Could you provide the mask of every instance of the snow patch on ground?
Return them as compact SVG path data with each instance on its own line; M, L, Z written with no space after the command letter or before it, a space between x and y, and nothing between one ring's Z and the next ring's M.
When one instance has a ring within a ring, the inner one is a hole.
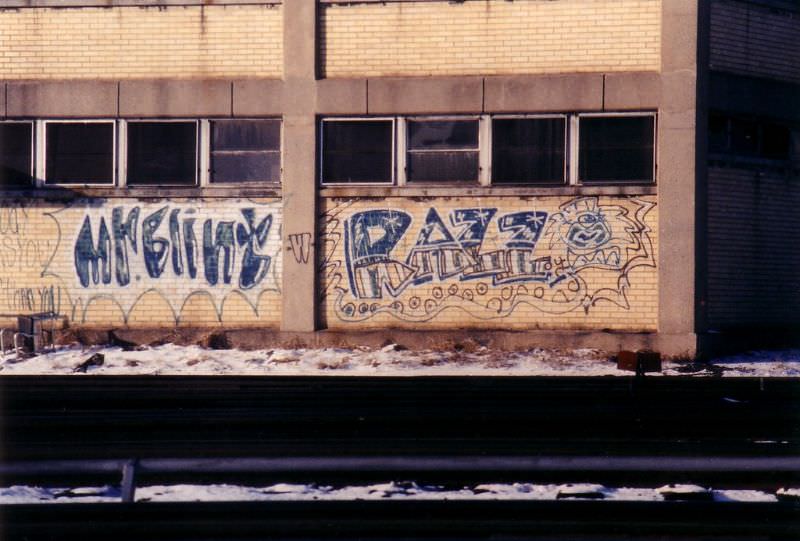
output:
M616 364L606 352L593 349L558 350L538 348L520 352L503 351L480 347L472 351L410 351L392 344L381 349L358 348L286 349L276 348L251 351L206 349L199 346L182 346L167 344L127 351L119 347L83 347L78 345L66 346L20 361L13 353L0 354L0 375L87 374L110 375L326 375L411 376L439 375L616 376L632 374L616 368ZM748 354L717 359L710 365L664 361L662 375L781 377L800 377L800 349L772 352L753 352ZM93 362L82 366L91 356L97 354Z
M324 501L384 500L391 499L439 500L554 500L564 492L585 493L600 493L605 501L664 501L659 489L647 488L612 488L591 484L541 485L527 483L485 484L457 489L422 485L412 482L390 482L381 484L339 487L298 484L280 484L264 487L243 486L226 484L151 486L137 488L136 502L185 502L266 501ZM69 489L13 486L0 489L0 505L42 503L111 503L120 501L120 491L115 487L88 487ZM712 492L715 502L776 502L776 495L754 490L718 490Z

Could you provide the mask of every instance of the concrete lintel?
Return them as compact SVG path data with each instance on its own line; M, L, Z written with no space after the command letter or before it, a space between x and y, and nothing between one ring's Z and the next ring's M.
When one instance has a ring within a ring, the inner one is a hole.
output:
M127 117L185 117L208 116L231 116L231 82L223 80L187 80L183 81L163 80L150 80L120 81L120 116Z
M358 115L367 113L367 79L324 79L317 82L316 112L320 114L329 115Z
M621 73L610 73L605 75L604 98L604 109L612 111L658 109L661 101L661 83L660 74L653 72L628 73L623 72Z
M487 77L485 83L485 111L497 113L508 112L549 112L603 110L603 74L571 74L566 75Z
M116 117L118 113L117 103L118 91L118 83L111 81L51 81L47 82L11 82L7 83L6 114L10 117L93 118Z
M437 77L435 78L381 78L369 79L367 95L368 110L369 114L438 114L461 113L482 113L483 91L482 79L478 77Z
M234 81L232 90L233 116L241 117L246 116L279 116L283 113L284 86L283 81L275 79L251 79Z

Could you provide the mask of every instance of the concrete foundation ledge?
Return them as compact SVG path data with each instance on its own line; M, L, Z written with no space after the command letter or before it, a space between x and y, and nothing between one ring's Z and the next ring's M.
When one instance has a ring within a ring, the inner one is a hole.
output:
M697 353L697 335L691 334L667 335L647 332L637 333L590 331L499 331L462 329L441 331L425 331L390 329L363 331L343 331L325 330L310 332L294 332L260 328L223 329L217 328L156 328L151 329L70 329L62 331L58 342L65 343L77 341L84 344L106 344L132 348L142 344L151 346L169 343L188 345L199 345L216 349L235 348L249 350L280 347L289 348L315 348L334 347L353 348L361 346L379 348L392 343L411 349L453 350L472 349L482 346L500 350L524 350L538 347L558 349L592 348L615 353L621 350L656 350L666 357L693 359Z

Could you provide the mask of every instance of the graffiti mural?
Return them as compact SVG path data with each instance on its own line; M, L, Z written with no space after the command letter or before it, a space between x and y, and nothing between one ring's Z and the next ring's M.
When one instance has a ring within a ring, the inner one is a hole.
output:
M224 302L232 295L236 295L257 312L259 297L264 291L279 291L280 239L278 205L244 203L215 205L207 202L192 204L168 202L160 205L144 204L105 205L85 208L71 245L71 269L74 282L73 294L77 307L86 307L96 298L110 299L119 306L126 322L131 309L143 294L156 294L164 298L178 323L187 299L196 295L203 295L211 301L220 321ZM56 214L74 213L75 209L67 209Z
M446 312L461 311L478 320L504 319L532 307L537 314L588 314L599 304L608 303L622 310L629 310L630 271L637 268L655 268L651 214L656 202L641 198L580 197L553 204L553 198L522 208L503 209L502 200L493 201L500 204L482 207L454 204L390 208L365 208L365 202L346 201L331 208L323 215L321 272L323 276L322 293L328 324L361 322L380 316L403 322L426 322L446 318Z

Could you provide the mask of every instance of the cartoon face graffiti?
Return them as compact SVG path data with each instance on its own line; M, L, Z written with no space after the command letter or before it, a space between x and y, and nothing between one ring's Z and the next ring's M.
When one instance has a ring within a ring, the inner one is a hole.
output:
M632 233L637 230L637 225L627 215L627 211L621 207L610 205L600 206L596 197L578 198L561 207L561 212L553 214L548 233L551 238L551 246L562 242L566 249L566 258L573 272L588 267L611 269L621 269L626 263L626 247L638 244Z

